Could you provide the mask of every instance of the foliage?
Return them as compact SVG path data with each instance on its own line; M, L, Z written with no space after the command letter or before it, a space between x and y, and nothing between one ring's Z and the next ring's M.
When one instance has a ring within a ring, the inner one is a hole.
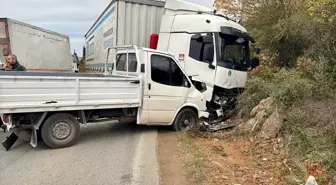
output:
M292 138L292 143L290 147L291 165L298 176L307 175L304 167L300 168L304 160L320 162L326 171L327 175L333 177L336 173L336 139L335 135L336 121L336 0L234 0L239 6L232 4L233 0L216 0L215 6L220 9L226 9L225 13L236 12L242 13L243 23L256 39L264 52L260 62L262 66L250 73L250 77L245 91L239 99L238 107L247 115L263 98L272 97L278 102L286 119L282 132L285 138ZM321 178L319 184L327 184L328 180ZM291 69L282 69L278 67L296 67Z
M297 58L306 54L307 50L318 49L330 53L335 51L336 1L332 0L245 0L215 0L215 6L219 9L225 9L224 13L233 14L241 14L244 24L256 39L263 50L270 56L276 56L276 60L274 60L274 64L281 67L292 67L296 66Z
M336 1L332 0L307 0L307 5L309 14L317 20L317 21L325 23L331 21L336 18L336 11L335 13L336 7Z
M318 179L320 184L327 184L331 179L327 177L333 177L336 173L336 137L334 133L336 126L335 118L336 112L336 101L331 99L323 100L311 100L307 99L299 102L290 107L286 113L287 118L283 129L286 136L291 135L293 139L291 149L291 155L293 155L296 160L303 161L307 160L321 163L324 169L323 176ZM301 178L305 178L307 174L306 169L298 169L297 174L301 174ZM297 166L292 165L295 169Z
M292 172L304 179L307 174L304 168L299 168L303 161L307 160L318 162L322 164L325 170L324 174L325 179L319 179L320 184L327 184L329 179L326 177L333 177L336 173L335 163L336 155L336 138L334 133L336 128L336 90L326 85L321 85L329 83L321 81L322 77L317 79L315 73L316 67L311 59L301 58L298 63L298 68L294 69L276 69L263 66L259 68L259 72L252 74L249 80L245 91L239 99L238 109L242 110L243 115L249 115L249 113L263 98L272 97L277 101L282 113L285 118L285 123L282 129L282 136L285 138L291 138L291 144L289 147L289 160L298 162L291 162L292 168L297 170Z

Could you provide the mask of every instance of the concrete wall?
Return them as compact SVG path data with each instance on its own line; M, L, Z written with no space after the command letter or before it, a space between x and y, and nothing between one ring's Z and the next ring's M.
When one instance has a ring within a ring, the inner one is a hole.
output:
M8 25L11 48L11 53L17 55L19 62L27 68L27 70L57 71L72 71L72 62L69 38L66 36L42 29L33 26L8 19Z

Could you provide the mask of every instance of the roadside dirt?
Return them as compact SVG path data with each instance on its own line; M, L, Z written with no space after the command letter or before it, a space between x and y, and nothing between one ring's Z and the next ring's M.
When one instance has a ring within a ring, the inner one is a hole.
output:
M229 132L220 132L211 134L197 135L193 134L190 136L203 153L205 168L204 172L206 178L203 184L224 185L231 185L235 184L246 185L278 185L285 184L281 178L284 164L280 153L278 140L260 141L250 138L240 138Z
M169 130L170 131L162 130L158 132L158 156L160 169L161 185L184 185L188 184L186 173L183 166L184 166L184 162L183 157L181 153L180 148L178 145L179 141L178 140L178 133L173 132Z
M158 139L158 152L161 175L161 185L168 185L237 185L279 185L288 184L282 176L283 170L286 165L280 151L281 145L277 139L265 141L261 141L253 138L237 137L236 133L229 132L209 133L204 133L198 134L192 133L180 134L172 132L159 132Z

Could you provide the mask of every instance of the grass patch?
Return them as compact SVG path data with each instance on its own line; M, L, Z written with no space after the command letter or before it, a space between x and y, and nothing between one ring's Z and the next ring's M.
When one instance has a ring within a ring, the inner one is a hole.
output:
M328 101L316 101L306 100L294 105L293 105L291 109L287 111L287 120L285 123L284 130L286 131L285 135L293 135L293 142L291 146L293 159L299 161L296 164L305 160L321 163L326 173L318 179L319 183L324 184L328 184L329 180L336 175L336 135L334 134L336 129L336 102L332 100ZM303 177L308 175L305 168L300 167L295 167L294 165L296 175Z
M204 164L204 157L201 150L198 147L194 141L195 141L191 135L191 133L182 133L179 137L181 143L185 154L186 160L186 167L188 174L188 175L191 180L192 184L203 184L204 182L205 177Z

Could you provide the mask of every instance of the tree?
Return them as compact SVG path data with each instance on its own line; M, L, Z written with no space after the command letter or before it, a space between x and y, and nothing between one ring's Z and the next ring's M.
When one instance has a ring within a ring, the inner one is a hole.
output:
M242 17L242 0L219 0L215 1L215 6L221 13L225 14L229 17L237 21L241 21Z
M320 21L318 22L326 23L332 21L336 18L336 1L334 0L307 0L307 6L309 14L315 18L315 20Z
M292 67L296 65L296 60L304 51L309 46L310 42L309 35L310 35L309 30L305 28L311 26L305 22L309 20L309 15L305 11L304 0L232 0L216 0L215 5L217 9L224 9L228 12L240 12L243 16L243 23L254 36L260 46L270 54L277 56L276 65L284 67ZM302 33L302 30L308 30L307 32Z

